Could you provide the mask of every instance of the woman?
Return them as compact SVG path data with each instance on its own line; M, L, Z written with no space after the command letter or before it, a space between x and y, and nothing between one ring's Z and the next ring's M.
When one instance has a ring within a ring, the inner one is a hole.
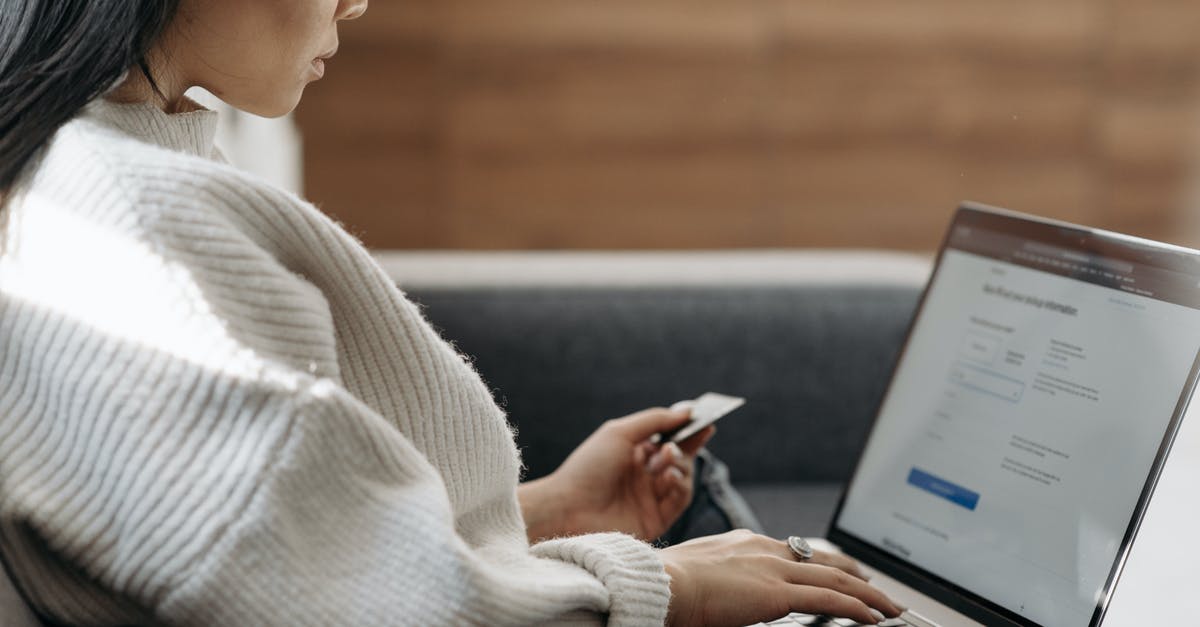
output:
M504 416L470 366L437 336L356 241L306 202L226 166L212 144L215 116L183 97L187 87L202 86L237 108L267 117L288 113L337 50L337 22L362 16L367 0L0 0L0 182L5 218L0 269L0 553L27 600L49 619L69 624L529 624L606 615L612 624L746 624L796 611L831 613L871 623L900 610L843 558L821 554L802 564L781 541L738 531L658 550L641 541L661 534L689 504L693 457L713 431L702 432L682 447L651 445L650 435L685 423L688 413L654 409L606 423L546 479L518 486L520 459Z

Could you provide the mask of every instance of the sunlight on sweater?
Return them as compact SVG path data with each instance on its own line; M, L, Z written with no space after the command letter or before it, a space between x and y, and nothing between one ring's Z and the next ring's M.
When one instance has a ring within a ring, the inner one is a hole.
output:
M6 294L77 320L86 320L89 325L105 334L165 351L176 357L238 377L251 378L262 377L262 360L231 338L184 267L165 260L143 243L97 227L95 223L65 211L35 192L18 197L12 205L0 265L0 284ZM81 257L68 259L55 254L63 250L77 251Z

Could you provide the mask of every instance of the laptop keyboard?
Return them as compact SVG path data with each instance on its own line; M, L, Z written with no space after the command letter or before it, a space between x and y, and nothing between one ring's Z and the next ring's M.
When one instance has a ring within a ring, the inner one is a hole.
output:
M852 619L836 618L799 613L793 613L785 617L768 623L759 623L750 627L778 626L783 627L805 626L810 627L869 627ZM906 613L898 618L886 619L875 626L877 627L937 627L936 625Z

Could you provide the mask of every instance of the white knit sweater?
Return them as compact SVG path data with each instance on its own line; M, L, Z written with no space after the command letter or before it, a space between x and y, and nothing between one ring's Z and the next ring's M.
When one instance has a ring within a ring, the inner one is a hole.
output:
M162 623L188 625L538 624L584 611L607 615L611 625L662 623L670 591L661 561L648 545L617 533L558 539L529 547L516 495L520 461L509 427L477 373L423 319L355 240L309 204L220 163L212 144L217 114L205 111L169 116L151 106L95 102L60 131L10 200L0 247L0 554L27 599L45 615L70 624Z

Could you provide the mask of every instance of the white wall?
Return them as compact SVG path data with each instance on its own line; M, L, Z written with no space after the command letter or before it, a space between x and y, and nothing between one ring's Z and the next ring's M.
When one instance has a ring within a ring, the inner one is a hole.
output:
M278 186L300 194L303 189L303 149L300 134L291 115L273 120L245 113L232 108L202 89L194 89L187 95L206 107L219 111L221 115L216 143L228 159L237 167L256 174Z

